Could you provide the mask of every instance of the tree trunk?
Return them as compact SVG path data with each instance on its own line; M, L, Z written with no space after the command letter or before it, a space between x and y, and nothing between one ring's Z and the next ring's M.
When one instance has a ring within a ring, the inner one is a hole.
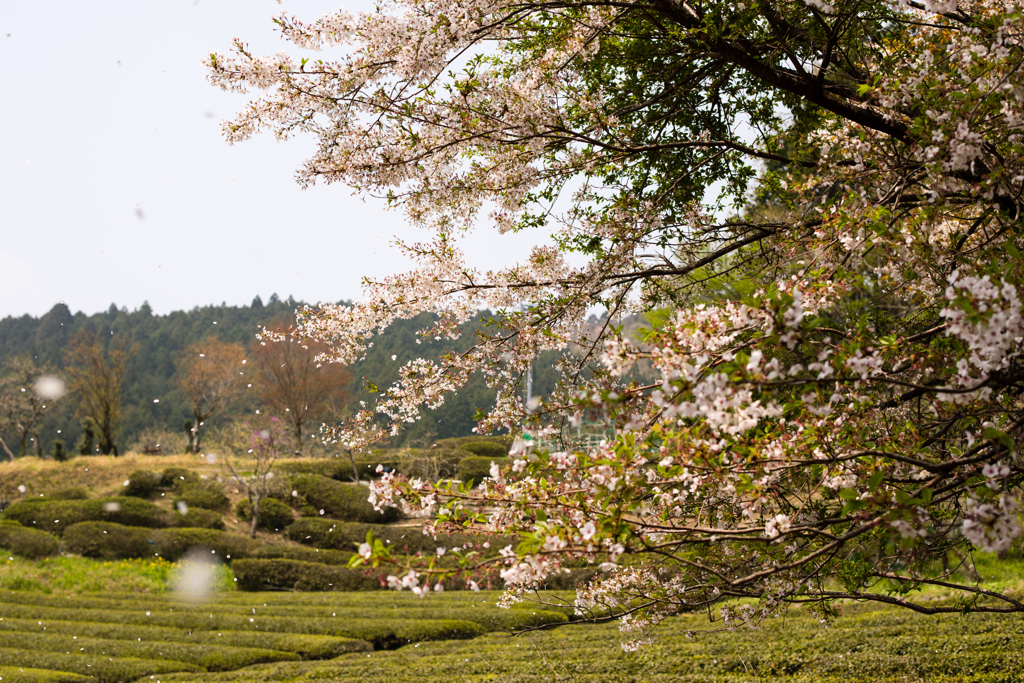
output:
M99 443L101 455L108 455L112 454L116 456L118 455L113 436L113 427L106 415L104 421L100 426Z
M359 474L355 458L352 449L347 449L348 454L351 462L353 474L354 479L356 484L360 484Z
M250 535L255 540L258 523L260 496L256 495L257 496L250 495L251 513L252 520L251 518Z
M199 417L195 416L193 425L191 427L188 433L188 447L190 453L197 454L200 452L200 439L201 421Z
M15 457L8 447L5 441L0 436L0 446L6 454L11 462L12 461L15 460Z
M296 454L301 455L304 449L303 447L302 432L303 434L302 425L302 420L294 422L294 435L296 439Z

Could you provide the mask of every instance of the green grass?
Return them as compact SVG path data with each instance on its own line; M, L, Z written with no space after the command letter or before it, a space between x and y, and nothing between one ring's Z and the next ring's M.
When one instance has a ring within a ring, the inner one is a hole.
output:
M174 589L177 573L181 568L181 564L167 561L159 558L130 560L102 561L70 556L31 561L8 555L0 558L0 591L34 591L45 594L54 593L107 593L116 592L154 594L166 593ZM214 591L234 590L233 576L229 568L221 566L216 569Z

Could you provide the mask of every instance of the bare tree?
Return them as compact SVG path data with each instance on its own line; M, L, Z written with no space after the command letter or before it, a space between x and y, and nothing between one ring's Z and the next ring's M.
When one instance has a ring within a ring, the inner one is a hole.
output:
M43 416L50 406L64 394L63 381L58 378L53 368L38 366L32 357L23 355L11 359L4 363L3 374L0 378L0 431L8 432L13 431L19 439L21 456L28 454L32 442L31 450L39 457L42 453L38 430ZM0 446L12 460L14 455L1 437Z
M325 363L321 368L316 360L316 355L325 349L322 344L308 340L300 340L291 335L291 329L282 324L272 328L279 341L263 340L252 345L251 353L255 360L261 400L290 423L297 453L304 450L303 436L305 427L312 421L329 413L346 398L350 375L343 366Z
M131 351L126 340L104 344L104 335L82 329L71 338L68 359L69 388L77 403L79 416L91 419L95 425L98 444L101 454L120 455L114 440L120 427L121 417L121 392L126 363Z
M212 337L189 345L177 362L178 371L177 384L187 398L194 422L188 431L188 441L186 452L199 453L201 443L201 429L204 423L236 397L244 379L245 350L240 344L224 342Z
M221 462L231 478L245 490L249 500L251 516L250 535L255 538L259 520L260 503L267 498L272 486L271 481L274 476L273 468L277 459L283 455L288 441L288 429L285 423L277 418L258 411L250 419L234 424L224 432L224 445L227 449L221 456ZM243 474L251 469L251 477Z

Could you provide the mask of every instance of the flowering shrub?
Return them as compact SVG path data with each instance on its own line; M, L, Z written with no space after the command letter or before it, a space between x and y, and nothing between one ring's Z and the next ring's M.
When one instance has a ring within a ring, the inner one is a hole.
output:
M522 538L493 559L454 547L463 576L432 561L396 568L392 585L421 593L496 565L515 594L578 561L599 565L605 573L578 591L579 613L619 617L636 644L665 616L744 597L757 600L714 610L730 626L778 615L792 602L810 602L827 618L835 598L878 600L925 611L1022 611L1024 603L962 582L940 560L972 548L1005 551L1020 534L1013 503L1019 495L1024 331L1020 216L1024 163L1024 7L1014 2L801 2L505 3L474 0L392 0L370 15L339 12L309 23L285 14L275 20L296 51L337 52L338 57L253 56L242 42L206 59L211 82L229 91L263 90L223 130L232 143L267 129L280 137L310 132L320 145L299 173L300 183L339 182L386 197L433 237L400 247L420 264L413 271L367 283L361 302L299 310L300 333L331 345L322 362L354 363L388 323L429 311L438 317L423 337L457 338L460 324L484 306L499 312L469 352L405 364L399 381L331 436L350 448L399 430L481 373L498 394L494 409L480 417L478 431L526 427L555 448L520 448L475 489L384 472L371 488L372 503L435 519L435 528L465 527ZM465 262L458 240L483 222L499 231L546 230L551 239L518 265L485 273ZM545 399L524 406L519 387L533 357L561 349L561 385ZM614 427L615 435L594 449L573 442L571 428L586 418ZM962 591L962 605L915 604L908 591L930 583ZM647 338L628 338L614 322L641 312L652 322ZM383 543L369 544L355 562L394 563ZM595 305L608 310L601 324L585 320ZM740 208L724 219L728 199Z

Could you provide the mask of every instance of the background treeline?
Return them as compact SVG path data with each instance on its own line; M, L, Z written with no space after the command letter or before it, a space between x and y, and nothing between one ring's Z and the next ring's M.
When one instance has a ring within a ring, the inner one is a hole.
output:
M69 343L73 335L83 330L100 334L112 346L126 343L131 352L127 359L122 392L122 421L116 441L121 453L131 448L148 429L184 434L184 423L192 417L185 397L176 385L177 362L187 345L212 336L250 348L262 326L291 322L298 302L272 296L266 304L257 296L249 306L208 306L156 316L146 302L134 312L112 304L107 311L95 314L73 313L62 302L42 316L7 317L0 321L0 367L17 356L31 356L39 366L53 366L61 375L67 370ZM337 419L356 410L361 400L370 401L366 380L383 389L398 379L398 370L404 362L416 357L435 359L453 348L451 341L417 343L417 331L431 323L426 315L412 320L395 322L383 336L376 338L365 360L352 366L346 400L338 408ZM428 411L424 419L403 431L390 445L427 445L436 439L469 435L474 425L473 414L493 404L493 394L479 377L437 410ZM37 430L43 454L51 454L54 441L59 438L71 450L83 435L74 399L67 395L48 409ZM556 371L550 358L538 363L534 373L534 394L544 394L554 386ZM240 416L249 407L244 400L211 419L210 428ZM472 342L472 333L488 313L483 312L467 325L468 334L454 344L454 350L465 350ZM3 438L13 448L19 442L14 433L3 432Z

